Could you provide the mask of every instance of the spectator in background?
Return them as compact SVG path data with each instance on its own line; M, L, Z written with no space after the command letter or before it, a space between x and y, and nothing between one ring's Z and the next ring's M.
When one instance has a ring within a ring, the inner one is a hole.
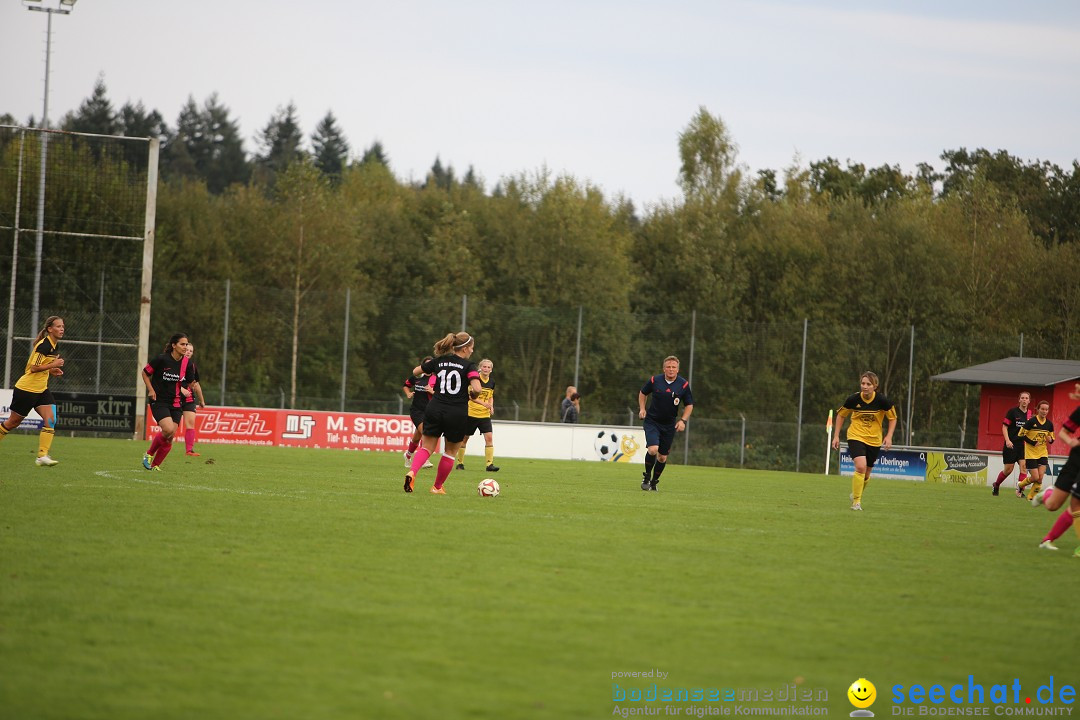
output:
M568 386L566 390L566 395L561 404L561 422L566 423L576 423L579 421L580 407L580 395L575 386Z

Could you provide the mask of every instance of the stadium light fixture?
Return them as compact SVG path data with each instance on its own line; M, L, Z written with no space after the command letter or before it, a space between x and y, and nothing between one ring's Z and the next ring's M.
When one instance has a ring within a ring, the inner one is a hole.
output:
M44 222L46 174L48 147L48 133L43 132L41 139L41 150L35 249L35 266L30 335L35 336L38 331L40 296L41 268ZM55 7L36 5L42 0L23 0L24 7L32 11L46 12L47 19L43 112L40 124L42 130L48 130L48 114L51 48L52 18L54 14L66 15L71 13L76 0L59 0L59 5Z

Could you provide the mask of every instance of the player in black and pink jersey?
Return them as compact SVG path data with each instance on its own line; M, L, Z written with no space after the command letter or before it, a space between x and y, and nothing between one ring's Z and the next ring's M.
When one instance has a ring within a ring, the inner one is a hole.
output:
M425 412L434 389L435 376L422 372L418 375L412 375L404 382L403 387L406 396L411 400L410 409L410 417L414 426L414 430L407 449L404 453L405 468L410 468L413 455L419 446L422 438L423 420ZM431 356L426 356L420 360L421 365L433 359ZM422 467L430 467L433 465L429 462Z
M193 358L194 346L190 343L185 353L189 363L185 375L184 388L188 391L186 395L182 389L182 403L184 430L185 455L197 457L201 455L194 448L196 437L196 406L206 408L206 403L199 380L199 373Z
M422 444L412 458L411 468L405 477L404 491L411 494L416 475L436 449L439 437L444 437L444 449L437 466L435 483L430 492L436 494L445 494L443 486L454 465L456 453L468 430L468 400L479 396L481 389L477 365L469 360L474 350L474 338L466 332L450 333L434 345L433 358L414 369L413 374L427 373L435 376L434 391L424 414Z
M1052 541L1061 535L1071 523L1080 538L1080 526L1074 522L1080 518L1080 406L1077 405L1058 432L1058 438L1070 449L1067 461L1056 478L1054 486L1045 492L1038 492L1032 499L1033 506L1044 504L1049 511L1054 512L1063 506L1068 497L1071 506L1058 517L1049 533L1043 539L1039 547L1044 549L1057 550ZM1080 400L1080 382L1073 393L1069 395L1072 400ZM1080 546L1073 555L1080 557Z
M1019 465L1019 472L1018 483L1022 483L1026 479L1025 444L1020 438L1019 433L1032 414L1029 408L1031 395L1026 390L1019 394L1017 407L1012 408L1006 412L1002 425L1003 443L1002 456L1003 468L991 487L993 496L998 496L1000 486L1011 474L1015 463Z
M164 352L148 362L141 375L146 388L152 414L160 428L143 460L144 469L157 471L172 447L172 441L183 414L183 406L185 399L191 396L186 386L189 361L185 354L190 344L187 334L177 333L172 336L164 348Z

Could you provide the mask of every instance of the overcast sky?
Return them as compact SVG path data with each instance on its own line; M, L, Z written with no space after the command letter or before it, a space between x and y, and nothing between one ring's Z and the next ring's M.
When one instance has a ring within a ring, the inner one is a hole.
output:
M1080 156L1080 1L981 1L771 0L547 0L527 3L510 0L368 2L273 0L79 0L70 16L54 16L50 116L54 122L89 96L100 74L116 107L134 100L161 112L171 127L190 94L200 104L215 91L241 128L249 154L257 150L257 134L279 107L294 102L306 137L328 110L333 112L357 156L376 139L382 142L398 177L421 180L437 156L462 175L471 164L490 188L500 177L545 167L600 186L608 195L625 194L641 206L677 196L677 137L701 105L722 118L739 148L739 161L753 171L834 157L870 165L897 164L909 172L921 161L940 168L943 149L983 147L1068 166ZM46 15L27 11L20 0L0 0L0 111L23 121L42 114Z

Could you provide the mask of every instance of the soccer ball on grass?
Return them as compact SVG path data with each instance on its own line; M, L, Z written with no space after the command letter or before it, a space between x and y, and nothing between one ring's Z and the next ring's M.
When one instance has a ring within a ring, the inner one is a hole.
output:
M500 487L498 482L493 479L489 478L481 481L477 488L478 494L482 497L497 497L500 492Z

